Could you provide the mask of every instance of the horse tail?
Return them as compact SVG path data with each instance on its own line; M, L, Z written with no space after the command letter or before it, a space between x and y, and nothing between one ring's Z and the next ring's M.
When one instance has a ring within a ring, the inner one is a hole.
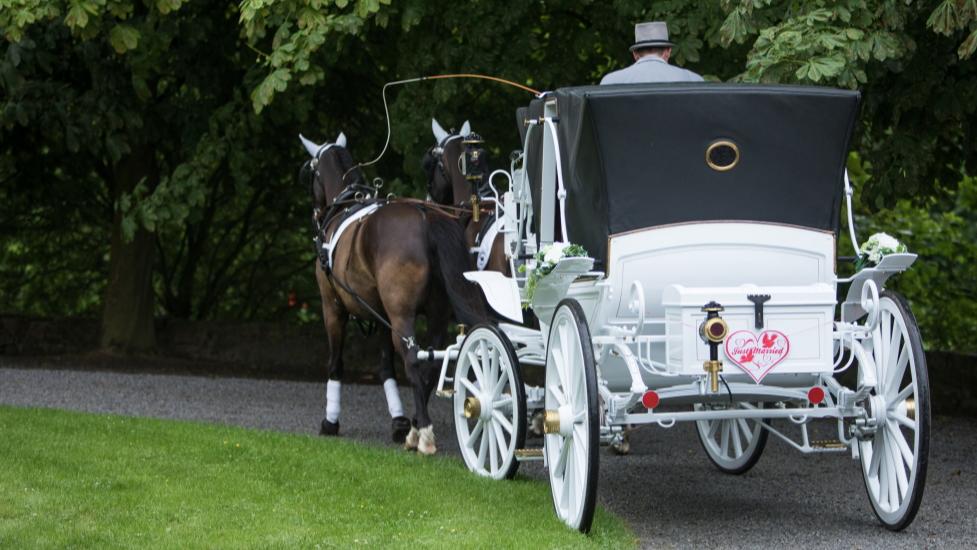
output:
M465 244L465 239L461 224L455 220L429 211L427 218L429 222L428 231L428 239L431 247L434 251L438 266L435 271L439 274L458 322L471 326L488 320L487 309L480 288L475 284L464 278L464 272L474 269L471 256Z

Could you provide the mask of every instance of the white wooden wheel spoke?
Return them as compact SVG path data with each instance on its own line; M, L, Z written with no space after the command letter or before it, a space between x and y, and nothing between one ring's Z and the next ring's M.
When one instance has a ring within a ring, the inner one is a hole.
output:
M480 390L473 385L467 378L461 378L459 381L464 388L473 396L478 396L481 394Z
M563 478L565 475L566 468L570 453L571 441L569 438L563 438L559 456L553 470L556 477Z
M908 491L908 480L906 474L905 465L899 452L896 447L896 444L887 433L884 441L887 448L887 455L889 455L891 465L895 472L898 484L900 500L905 497Z
M492 413L492 417L495 423L502 429L512 436L514 435L514 428L511 422L498 410L494 410Z
M498 453L497 442L492 432L492 428L490 427L486 430L482 430L486 433L482 436L488 439L489 455L490 463L491 467L490 471L493 472L498 469Z
M911 383L902 390L891 400L890 405L890 409L894 408L897 405L905 401L909 396L914 395L914 387Z
M721 421L716 420L714 421L705 421L709 423L708 438L711 439L715 437L717 432L721 425Z
M489 438L485 437L484 431L484 425L481 431L481 435L479 449L477 457L477 463L483 468L485 463L486 458L486 454L488 450Z
M504 375L500 375L498 380L491 392L491 398L494 400L498 398L502 395L504 389L509 382L508 377Z
M499 424L495 422L491 422L492 431L496 439L498 449L500 453L500 457L503 457L506 450L508 449L509 445L506 441L503 430Z
M557 403L558 407L566 405L566 400L564 395L559 387L555 386L548 386L547 391L552 395L554 399Z
M471 431L468 438L465 443L465 446L470 449L474 449L475 442L481 434L484 427L484 421L480 419L476 422L475 426Z
M492 408L496 412L501 409L511 408L514 402L512 396L505 396L507 397L499 398L492 402Z
M904 415L895 412L891 412L888 416L900 424L912 430L916 430L916 423Z
M551 349L550 352L552 355L555 366L555 369L559 382L558 384L560 388L565 388L567 384L567 381L562 369L562 365L565 363L564 356L561 350L557 349Z
M721 454L724 458L728 457L729 443L729 425L725 423L720 421L722 425L721 446Z
M473 351L469 351L467 355L471 370L474 374L479 387L485 387L484 382L483 374L479 357Z
M886 423L886 428L893 441L899 449L901 458L907 466L911 468L913 463L914 454L901 431L896 424L889 419Z
M735 453L731 458L737 458L743 454L743 450L738 423L734 421L729 421L729 422L733 436L733 440Z

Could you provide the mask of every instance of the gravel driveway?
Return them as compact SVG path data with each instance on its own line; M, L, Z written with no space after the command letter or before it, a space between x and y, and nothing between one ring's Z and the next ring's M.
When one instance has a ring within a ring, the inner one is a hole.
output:
M725 476L714 469L702 452L692 426L679 425L671 429L645 427L632 436L632 454L623 458L601 451L599 499L604 506L627 519L646 547L817 547L874 548L975 547L977 537L977 419L937 417L934 424L928 480L922 508L914 524L902 533L891 533L880 527L871 511L856 462L847 455L802 456L773 437L757 466L744 476ZM316 433L324 408L324 384L302 382L17 368L17 362L0 356L0 403L204 421L300 433ZM389 446L389 420L381 387L344 385L341 431L347 437ZM458 456L447 400L434 399L432 409L440 452ZM541 463L522 464L523 475L546 480ZM405 406L410 410L410 393L402 389Z

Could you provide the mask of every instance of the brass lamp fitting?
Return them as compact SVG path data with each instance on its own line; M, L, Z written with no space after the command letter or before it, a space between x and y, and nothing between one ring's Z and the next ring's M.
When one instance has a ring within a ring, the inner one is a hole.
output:
M467 326L464 324L459 324L457 325L458 333L461 336L465 336L467 331Z
M719 389L719 373L722 372L722 362L717 360L706 360L703 365L704 370L708 373L710 382L710 389L712 393L718 393Z
M906 400L906 416L911 420L916 420L916 407L915 400L911 397Z
M700 326L700 336L705 341L718 344L723 342L728 334L728 325L725 320L717 316L709 318Z

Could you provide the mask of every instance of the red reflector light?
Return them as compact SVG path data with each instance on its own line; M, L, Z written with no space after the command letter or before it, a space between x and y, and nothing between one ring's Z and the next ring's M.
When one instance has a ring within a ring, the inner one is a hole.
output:
M825 394L823 389L819 387L812 387L808 392L808 399L811 404L815 405L820 404L824 400Z
M642 400L642 404L648 409L653 409L659 405L660 399L658 393L652 390L649 390L643 395Z

